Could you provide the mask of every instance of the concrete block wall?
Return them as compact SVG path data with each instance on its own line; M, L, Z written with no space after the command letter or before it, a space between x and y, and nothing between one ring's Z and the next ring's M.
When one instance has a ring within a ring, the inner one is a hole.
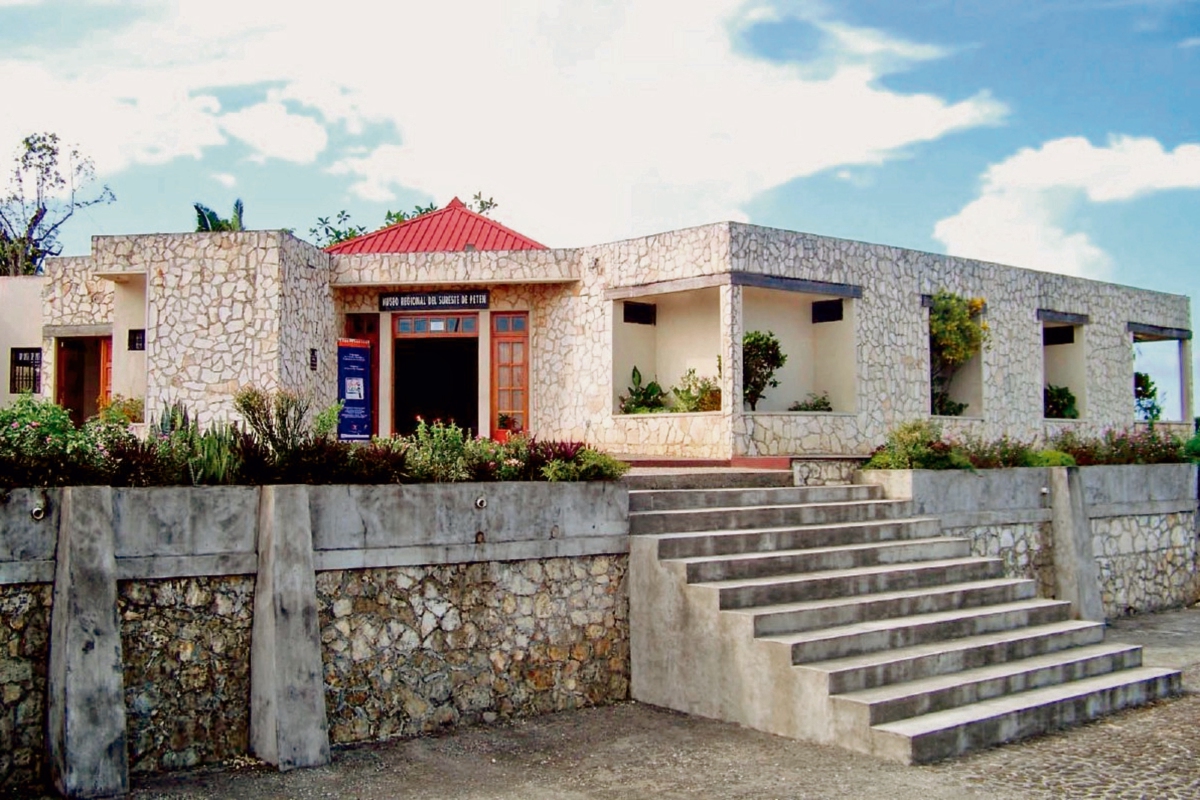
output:
M323 763L330 745L415 734L447 727L626 699L628 691L627 495L615 484L463 484L446 486L91 489L14 490L0 502L0 790L26 788L47 778L55 754L68 796L120 790L129 774L191 767L252 753L285 768ZM99 716L68 711L97 689L77 686L79 675L97 675L96 668L51 671L55 658L87 656L77 638L51 636L51 628L68 630L84 609L97 609L113 619L107 689L118 700L98 704ZM121 746L104 749L112 758L83 772L65 768L80 758L78 734L47 752L47 712L56 696L61 720L93 719L122 734ZM103 582L113 596L84 598L67 590L96 585L54 558L77 536L77 495L89 492L92 522L105 522L83 550L111 566ZM59 602L59 622L50 624L58 595L72 600ZM288 494L285 519L278 504L280 492ZM310 698L304 708L293 708L296 696ZM314 691L298 691L306 679Z

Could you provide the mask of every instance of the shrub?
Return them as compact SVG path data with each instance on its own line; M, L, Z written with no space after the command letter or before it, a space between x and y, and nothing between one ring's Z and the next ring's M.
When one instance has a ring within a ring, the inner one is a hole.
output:
M114 395L106 402L101 405L98 416L106 421L112 422L139 423L144 422L144 401L139 398L126 398L120 395Z
M659 384L653 380L643 386L643 377L636 365L632 370L631 379L631 384L628 388L629 395L619 397L621 413L631 414L640 413L649 413L667 410L665 405L666 395Z
M1071 455L1057 450L1049 449L1045 449L1033 452L1029 466L1038 467L1063 467L1076 466L1075 460Z
M956 445L943 440L940 426L927 421L913 421L901 425L890 432L884 445L874 452L863 469L972 469L971 463Z
M1050 440L1051 448L1070 455L1079 466L1099 465L1180 463L1188 460L1184 443L1173 435L1164 433L1152 427L1147 429L1119 431L1106 431L1102 437L1082 437L1072 432L1062 432Z
M987 441L969 437L957 445L974 468L981 469L1009 468L1034 466L1034 449L1032 444L1005 436L995 440Z
M814 392L810 392L805 401L797 401L787 408L790 411L809 412L831 412L834 410L827 392L823 392L819 395Z
M620 461L605 453L584 447L573 460L553 459L541 468L541 477L545 480L553 482L562 481L582 481L617 480L628 471L630 465Z
M1064 386L1047 385L1044 389L1044 414L1046 418L1055 419L1076 419L1080 416L1076 406L1076 398L1069 388Z
M408 440L407 465L410 473L417 481L442 482L464 481L470 478L466 457L466 437L464 431L453 423L446 424L440 421L428 424L423 420L418 420L417 430Z
M721 404L721 390L716 378L698 376L693 368L688 370L682 377L679 384L671 389L671 394L675 399L675 410L683 412L691 412L720 410Z
M1184 445L1183 452L1188 459L1194 462L1200 462L1200 432L1196 432Z
M782 351L780 343L772 332L751 331L744 334L742 351L743 357L743 386L744 400L753 412L767 388L779 387L779 381L773 377L775 372L786 363L787 357Z

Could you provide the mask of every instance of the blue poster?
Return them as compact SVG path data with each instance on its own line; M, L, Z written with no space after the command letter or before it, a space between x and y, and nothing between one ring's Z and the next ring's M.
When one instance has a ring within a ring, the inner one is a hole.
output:
M371 346L367 340L338 339L338 396L342 403L338 426L338 439L344 441L370 441L372 432Z

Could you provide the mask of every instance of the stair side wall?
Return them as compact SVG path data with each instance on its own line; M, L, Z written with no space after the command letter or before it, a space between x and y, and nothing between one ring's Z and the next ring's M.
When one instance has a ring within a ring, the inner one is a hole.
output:
M703 717L737 723L777 735L826 743L832 742L830 706L826 686L816 673L793 667L788 646L754 639L751 614L719 611L718 594L712 588L687 584L682 565L659 561L657 536L632 536L630 552L631 694L637 701Z

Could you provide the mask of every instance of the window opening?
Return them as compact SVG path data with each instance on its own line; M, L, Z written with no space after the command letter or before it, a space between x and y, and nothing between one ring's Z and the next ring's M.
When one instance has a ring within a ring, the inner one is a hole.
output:
M10 359L10 394L30 393L37 394L41 393L41 372L42 352L40 348L12 348Z

